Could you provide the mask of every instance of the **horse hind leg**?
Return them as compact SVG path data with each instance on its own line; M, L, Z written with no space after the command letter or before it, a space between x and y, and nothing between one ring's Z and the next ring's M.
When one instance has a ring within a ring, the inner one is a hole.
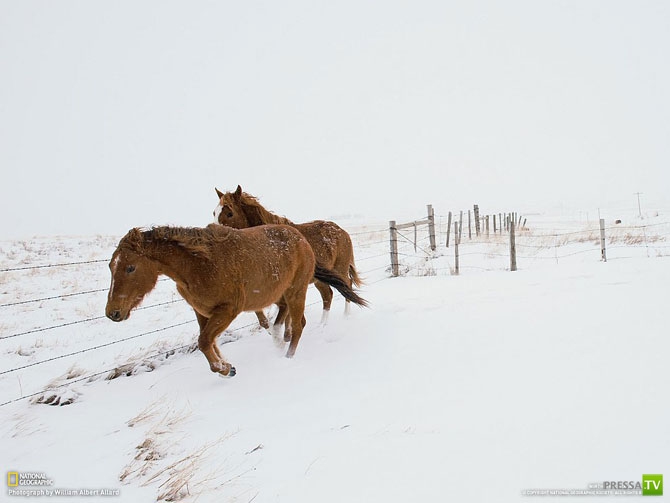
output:
M290 342L292 338L292 332L293 332L292 328L291 317L285 314L284 319L284 332L283 336L284 342Z
M333 291L329 285L319 280L315 280L314 283L315 286L320 293L322 298L323 304L323 309L320 324L325 325L327 321L331 306L333 297Z

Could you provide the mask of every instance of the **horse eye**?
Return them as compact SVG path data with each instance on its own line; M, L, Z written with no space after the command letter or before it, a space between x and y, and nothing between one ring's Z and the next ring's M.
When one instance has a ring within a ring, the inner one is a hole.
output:
M229 205L226 205L222 207L222 214L224 214L227 218L231 218L235 215L234 214L232 210Z
M126 272L129 274L135 271L136 267L133 265L129 265L128 267L127 265Z

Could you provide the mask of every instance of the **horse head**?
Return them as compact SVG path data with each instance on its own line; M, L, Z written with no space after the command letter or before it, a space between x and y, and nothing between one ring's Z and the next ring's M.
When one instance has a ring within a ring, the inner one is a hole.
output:
M242 207L242 189L238 184L237 191L224 193L215 188L215 190L219 198L219 203L214 211L215 223L220 224L239 229L246 228L250 226L246 215Z
M126 320L130 315L131 311L140 304L143 299L155 286L160 273L156 262L148 259L142 252L143 235L138 229L132 229L121 241L115 251L109 264L112 278L105 312L107 317L113 321L118 322Z

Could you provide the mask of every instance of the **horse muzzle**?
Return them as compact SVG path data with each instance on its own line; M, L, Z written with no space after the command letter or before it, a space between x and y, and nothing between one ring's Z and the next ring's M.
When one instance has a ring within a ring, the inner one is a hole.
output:
M111 309L106 311L106 316L111 320L115 322L120 322L126 320L129 316L129 312L124 316L120 310L113 310Z

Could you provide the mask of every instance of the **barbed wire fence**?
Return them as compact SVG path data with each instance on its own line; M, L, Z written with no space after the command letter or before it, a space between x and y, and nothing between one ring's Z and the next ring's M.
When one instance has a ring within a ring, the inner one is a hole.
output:
M176 354L194 352L197 348L197 341L185 345L182 344L139 356L126 363L112 366L104 370L65 378L65 382L44 386L38 391L28 393L12 398L0 398L0 407L25 399L37 398L36 403L46 403L50 405L64 405L72 403L66 400L61 401L56 391L76 383L89 382L103 378L111 379L124 375L131 375L149 360L166 358ZM25 370L42 366L46 364L98 351L109 347L198 323L191 311L187 309L189 319L169 324L155 329L93 345L10 368L0 369L0 378ZM24 318L42 307L43 303L59 301L75 298L82 298L108 292L108 288L90 288L81 291L49 295L33 298L17 300L0 304L0 316L4 321L11 317L11 308L21 308L20 317ZM29 336L47 334L65 328L76 326L93 327L107 317L102 316L82 317L55 324L49 324L26 330L7 332L4 326L0 326L0 342L10 340L21 341ZM108 263L107 259L79 261L0 268L0 274L15 274L48 269L55 270L65 270L73 266ZM241 331L257 326L257 322L229 327L218 341L223 344L237 340ZM135 311L147 311L175 304L185 304L183 297L139 307ZM321 303L320 299L305 306L310 307ZM158 279L159 283L172 280L166 277ZM5 284L12 281L21 281L3 278ZM196 333L192 331L187 335Z
M529 217L515 212L480 215L478 204L474 206L474 210L451 212L441 215L433 215L431 224L432 206L428 205L429 216L405 223L389 222L389 259L391 276L430 276L442 274L457 275L463 270L493 271L500 270L515 271L519 267L527 268L538 262L547 261L558 262L579 256L591 257L594 262L636 257L635 251L643 251L647 257L660 257L670 255L670 247L667 243L670 233L670 221L628 224L624 226L619 219L606 224L605 219L577 224L573 221L544 222L536 227L529 226ZM437 247L430 246L432 234L437 236ZM608 257L607 251L617 251L613 257ZM435 225L435 231L431 230L431 225ZM632 252L625 255L622 251Z
M617 253L614 259L633 258L635 252L643 252L647 257L670 256L670 222L637 223L633 225L614 224L597 226L591 222L576 231L573 224L544 222L542 226L532 227L528 225L528 217L515 213L497 213L480 216L478 205L471 211L448 212L444 215L435 215L432 205L427 205L427 215L400 224L391 220L388 226L365 226L350 233L355 249L357 270L368 286L397 276L427 276L460 274L462 270L494 271L514 270L513 263L519 262L521 268L540 262L565 260L581 255L590 256L594 262L606 259L605 250L631 253ZM178 320L161 327L5 369L0 369L0 378L57 361L93 353L112 346L193 325L197 321L187 309L188 320ZM29 398L54 405L61 404L55 394L56 390L78 383L133 374L134 366L125 362L99 371L73 376L60 383L50 384L37 391L10 398L0 398L0 407ZM31 316L25 310L41 308L42 304L70 299L78 302L107 292L109 288L95 288L90 286L79 291L39 295L25 299L17 299L0 304L0 318L6 321L13 309L21 309L21 317ZM81 316L63 322L9 332L5 325L0 325L0 342L9 340L20 341L27 337L76 326L95 327L105 316ZM22 264L0 269L0 279L5 283L21 281L10 276L46 270L65 273L73 267L107 264L107 259L36 264ZM137 366L148 359L166 359L173 355L196 351L195 341L144 354ZM222 343L236 341L242 332L258 324L250 323L228 329ZM180 297L140 307L138 311L148 311L186 303ZM307 308L319 304L320 300L307 304ZM196 330L191 331L182 335L195 335ZM170 281L167 277L158 281Z

